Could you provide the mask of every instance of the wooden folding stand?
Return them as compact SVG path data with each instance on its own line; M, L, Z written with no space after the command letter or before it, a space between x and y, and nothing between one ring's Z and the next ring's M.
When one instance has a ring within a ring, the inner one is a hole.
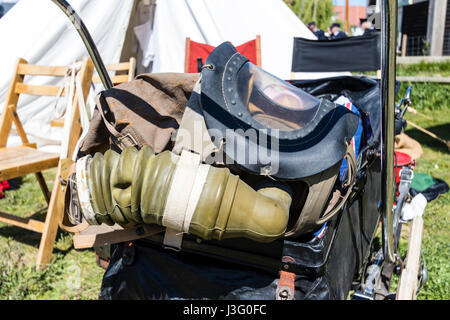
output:
M37 150L36 145L30 143L24 130L16 111L20 94L43 96L58 96L62 89L62 95L67 94L60 86L32 85L24 83L25 75L32 76L47 76L62 77L66 74L67 66L40 66L28 64L26 60L19 59L12 78L6 100L5 106L0 119L0 180L5 180L27 175L33 173L35 174L45 198L49 206L47 212L45 223L29 218L23 218L0 212L0 221L15 226L37 232L42 233L36 264L38 268L47 265L50 261L59 224L62 218L62 206L57 204L57 200L61 192L61 184L59 178L61 167L60 155ZM70 160L81 132L81 128L78 96L76 93L73 99L72 116L68 118L72 121L66 124L70 127L67 156ZM85 58L79 72L83 94L85 101L89 92L93 71L93 65L91 59ZM41 172L54 167L58 168L52 192L50 193ZM7 147L7 142L13 122L22 141L22 146Z
M123 228L118 225L110 226L105 225L95 226L88 225L86 221L78 225L72 225L67 216L64 216L59 226L64 230L73 233L73 241L75 249L83 249L103 246L150 236L150 235L161 232L162 229L155 226L138 225L128 228ZM131 81L135 78L136 61L135 57L131 57L128 62L123 62L112 65L106 65L107 71L114 71L115 75L110 78L114 85ZM52 126L63 126L63 119L58 119L51 122ZM93 83L101 83L99 76L95 75L92 80Z

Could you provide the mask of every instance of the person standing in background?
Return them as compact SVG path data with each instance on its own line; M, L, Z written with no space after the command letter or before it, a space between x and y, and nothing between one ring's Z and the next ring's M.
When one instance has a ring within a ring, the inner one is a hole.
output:
M348 36L339 28L341 27L339 23L334 23L330 26L329 30L330 36L329 34L329 39L332 40L345 38Z
M367 35L371 33L376 32L376 31L373 27L372 23L367 20L369 19L360 19L360 25L363 30L363 36Z
M312 21L308 23L308 27L314 34L317 38L319 40L327 40L329 39L325 36L325 32L322 30L317 28L315 21Z

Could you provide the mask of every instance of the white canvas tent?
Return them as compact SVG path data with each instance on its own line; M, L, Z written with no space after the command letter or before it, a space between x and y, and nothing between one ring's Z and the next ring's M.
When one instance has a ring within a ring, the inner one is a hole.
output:
M50 0L20 0L0 21L0 36L1 45L0 56L0 114L2 110L14 67L18 58L22 57L32 64L45 65L68 65L88 54L84 44L72 24L62 11ZM136 14L136 0L69 0L70 4L81 17L89 30L103 59L106 64L115 64L123 59L123 48L126 40L131 47L132 42L128 38L130 24L135 23L134 18ZM62 128L50 127L50 121L55 118L54 109L55 99L45 97L21 96L18 106L18 114L30 139L38 144L41 149L57 152L62 134ZM37 84L56 84L54 79L40 77L30 83ZM9 145L18 144L20 139L16 136L12 136L8 141Z
M282 0L68 0L84 21L105 63L113 64L133 56L138 60L137 73L148 72L184 72L185 42L186 37L216 46L225 41L231 41L236 46L261 35L261 55L263 68L283 79L291 79L291 72L293 37L316 38L285 4ZM0 39L2 46L0 53L0 113L3 108L5 98L15 63L18 57L25 58L29 63L44 65L67 65L88 55L85 46L69 20L50 0L20 0L0 21ZM54 108L55 98L25 96L20 98L18 112L31 141L37 143L40 149L58 152L63 128L50 127L50 120L55 118ZM331 74L296 74L296 78L310 78L327 76ZM9 139L9 145L20 143L20 139L16 136ZM45 78L33 84L56 84Z
M144 66L152 62L152 72L184 72L185 38L190 36L191 40L216 46L225 41L230 41L236 46L253 39L259 34L261 38L261 45L262 67L268 71L283 79L291 79L293 37L300 37L311 39L316 38L312 33L287 6L282 0L166 0L157 2L155 14L153 31L150 38L144 48Z

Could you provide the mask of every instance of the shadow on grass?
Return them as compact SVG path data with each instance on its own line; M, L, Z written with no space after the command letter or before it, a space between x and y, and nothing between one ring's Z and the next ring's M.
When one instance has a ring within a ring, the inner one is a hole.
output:
M10 238L15 241L37 248L39 248L40 243L42 235L41 233L36 232L14 226L5 225L7 226L0 227L0 237ZM47 210L46 208L33 213L30 217L36 220L44 222ZM70 247L63 250L60 249L55 246L53 250L54 253L60 253L64 255L68 253L73 247L73 243ZM59 229L55 239L60 239L61 234L65 232Z
M450 153L450 151L445 144L428 135L420 130L415 128L408 124L406 132L405 133L412 138L416 140L423 145L440 152L446 153ZM427 130L435 134L442 139L449 141L450 139L450 123L446 123L448 124L443 124L429 127L425 128Z

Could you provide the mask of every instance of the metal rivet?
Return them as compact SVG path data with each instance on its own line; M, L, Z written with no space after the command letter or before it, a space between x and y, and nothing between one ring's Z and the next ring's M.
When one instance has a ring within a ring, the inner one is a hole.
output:
M237 114L240 118L243 114L240 112L238 112L239 113Z
M231 104L235 105L236 103L236 101L235 100L231 100Z
M231 81L233 79L231 77L227 77L227 80Z
M233 70L233 68L229 67L229 71L232 72Z
M233 88L229 88L228 91L228 92L232 92L233 90Z
M280 291L278 295L279 296L279 300L291 300L291 295L288 289L283 289L285 290Z

